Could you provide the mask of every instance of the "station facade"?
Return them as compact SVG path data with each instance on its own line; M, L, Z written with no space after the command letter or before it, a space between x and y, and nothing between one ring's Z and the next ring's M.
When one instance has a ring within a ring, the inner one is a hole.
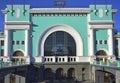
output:
M54 77L56 77L56 79L61 79L66 76L69 76L66 78L70 78L81 80L85 78L87 81L89 80L91 75L90 72L90 66L94 61L94 59L101 60L105 62L108 60L114 61L115 59L115 55L114 51L115 47L114 38L114 31L113 33L114 25L114 21L113 16L115 12L116 14L116 9L112 9L112 5L91 5L87 8L31 8L30 5L7 5L6 9L2 10L5 16L4 27L4 32L1 32L0 35L1 46L0 51L1 60L6 61L4 62L11 61L15 62L20 61L21 63L25 61L29 63L44 63L46 70L45 68L46 75L44 75L44 79L54 79ZM58 74L57 78L56 76L52 75L51 71ZM118 51L120 51L119 45L118 47ZM119 39L118 35L115 38Z

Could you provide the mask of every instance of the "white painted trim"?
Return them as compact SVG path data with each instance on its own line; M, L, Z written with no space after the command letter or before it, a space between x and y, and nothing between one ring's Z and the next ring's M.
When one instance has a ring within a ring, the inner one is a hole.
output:
M115 38L120 38L120 35L114 35Z
M114 21L110 20L93 20L88 22L90 23L88 24L93 25L109 25L114 24Z
M90 8L32 8L31 10L30 8L30 13L59 13L57 12L61 13L59 12L66 13L90 13ZM2 13L7 14L9 11L6 9L3 10L2 11L1 9ZM117 9L112 9L112 13L116 13L117 11ZM104 4L103 6L105 6Z
M95 53L95 55L98 51L102 50L106 52L107 56L109 56L109 54L108 50L107 50L104 48L99 48Z
M116 38L118 41L118 56L120 56L120 38Z
M7 57L8 55L8 38L9 34L8 36L8 30L5 29L4 32L5 37L4 42L5 43L4 46L4 56ZM7 14L5 14L5 23L7 20ZM5 28L8 26L4 25Z
M24 29L25 30L26 29L27 30L31 28L29 26L31 25L6 25L6 28L4 29L8 30L13 29L11 30L16 29Z
M89 55L92 56L94 55L94 43L95 45L94 40L94 30L92 29L91 28L89 32L90 36L90 41L88 41L90 45L88 46L90 46L89 49Z
M113 29L113 25L91 25L90 29Z
M19 18L20 16L20 9L18 7L16 10L16 18Z
M24 55L25 57L25 52L21 49L15 49L12 54L13 57L13 54L17 51L21 51Z
M30 25L32 23L28 21L5 21L5 24L8 25Z
M5 40L5 37L0 37L0 40Z
M92 36L94 36L93 32L94 30L89 28L92 26L88 23L88 55L91 56L95 55L94 54L94 37ZM88 14L87 18L88 16L88 22L90 21L90 14Z
M115 13L119 10L116 9L112 9L112 13Z
M8 44L9 40L9 31L7 30L5 30L5 39L4 44L5 42L4 47L4 51L5 49L4 54L4 56L8 56L9 53L7 52L9 51L8 47L9 43Z
M68 33L74 38L76 45L76 56L83 56L83 44L82 39L80 35L75 29L70 26L62 24L60 25L61 24L53 26L52 26L45 31L44 32L40 38L39 37L38 50L38 55L43 56L44 56L44 44L47 37L52 33L58 31L64 31Z
M109 55L112 56L113 54L113 34L112 29L108 29L108 43Z
M29 45L28 40L28 30L25 30L25 56L28 56L28 43Z
M120 56L120 38L116 38L118 42L118 56Z
M32 8L31 10L30 8L30 13L89 13L90 11L90 9L88 8Z
M90 9L88 8L32 8L31 10L30 8L30 13L90 13ZM112 9L112 13L116 13L117 11L117 9ZM7 12L7 10L5 11L6 10L2 10L4 14L5 13ZM105 6L104 4L103 6Z

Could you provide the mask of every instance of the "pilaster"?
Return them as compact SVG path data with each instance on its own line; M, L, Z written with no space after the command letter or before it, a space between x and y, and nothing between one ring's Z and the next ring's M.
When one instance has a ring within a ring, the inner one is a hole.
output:
M113 54L113 34L112 29L108 29L108 47L109 55L112 56Z
M25 56L26 56L30 55L28 53L28 43L29 45L28 40L28 30L29 29L25 30Z
M87 42L89 42L89 52L90 56L94 55L94 29L90 29L89 32L90 36L89 34L90 38L89 40L91 40Z

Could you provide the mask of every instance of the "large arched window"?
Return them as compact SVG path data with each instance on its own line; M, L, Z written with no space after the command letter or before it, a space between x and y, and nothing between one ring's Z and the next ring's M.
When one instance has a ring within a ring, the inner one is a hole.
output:
M45 42L44 47L44 52L45 56L75 56L76 54L76 47L75 42L72 36L69 34L65 32L61 31L57 31L53 33L48 36Z

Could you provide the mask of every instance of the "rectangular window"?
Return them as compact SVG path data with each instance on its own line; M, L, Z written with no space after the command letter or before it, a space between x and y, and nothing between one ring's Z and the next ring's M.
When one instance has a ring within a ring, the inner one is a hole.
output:
M22 41L21 44L24 45L24 43L26 42Z
M99 43L102 44L102 40L100 40Z
M98 44L98 41L96 39L95 43Z
M1 56L4 56L4 49L1 49Z
M16 40L16 44L19 44L21 42L17 41Z
M1 40L1 46L4 46L4 40Z
M107 44L107 40L104 40L104 44Z
M12 45L14 45L14 41L12 41Z

